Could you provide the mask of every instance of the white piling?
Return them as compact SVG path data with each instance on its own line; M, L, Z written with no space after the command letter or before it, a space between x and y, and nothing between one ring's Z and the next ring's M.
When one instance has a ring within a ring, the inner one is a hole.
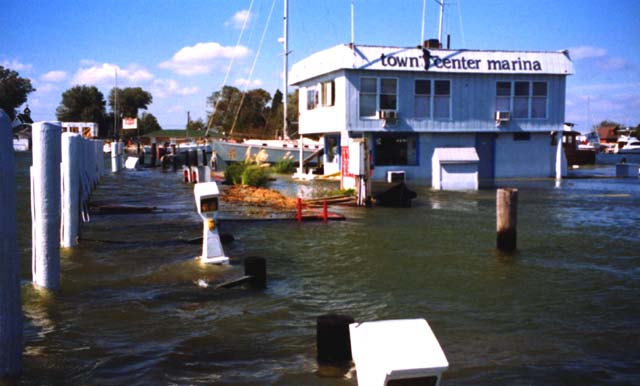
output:
M4 111L0 110L0 264L0 378L17 375L21 372L23 330L22 317L19 272L19 258L17 240L16 196L15 175L15 162L12 141L12 131L10 121Z
M61 125L45 122L37 122L32 125L33 157L33 165L31 169L32 185L31 193L32 211L32 267L33 281L35 285L55 291L60 287L60 230L60 191Z
M559 187L562 177L562 151L563 131L557 131L556 134L557 148L556 146L555 175L556 187Z
M77 238L79 234L80 212L80 155L82 142L81 138L78 134L66 132L62 133L61 144L62 149L61 158L62 191L61 232L61 247L71 247L77 245Z
M116 174L119 170L118 165L118 156L117 151L118 145L117 147L118 142L112 140L111 145L111 171Z

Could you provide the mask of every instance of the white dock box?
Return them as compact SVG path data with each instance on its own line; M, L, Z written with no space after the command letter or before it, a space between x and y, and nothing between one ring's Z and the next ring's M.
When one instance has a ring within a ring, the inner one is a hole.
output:
M442 373L448 369L449 364L441 347L426 320L422 319L409 319L405 320L392 320L350 324L350 337L353 360L355 364L359 386L427 385L432 386L439 386Z
M432 158L432 188L439 190L477 190L479 186L479 176L478 172L479 162L479 158L474 147L465 147L463 148L436 148Z
M406 178L406 174L405 171L400 170L397 170L393 171L387 171L387 183L405 182Z

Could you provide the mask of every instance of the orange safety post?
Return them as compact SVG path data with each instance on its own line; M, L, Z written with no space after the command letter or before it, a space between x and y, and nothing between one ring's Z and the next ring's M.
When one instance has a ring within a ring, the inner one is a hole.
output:
M297 198L297 215L296 217L298 222L300 223L302 220L302 200L301 198Z
M323 202L323 207L322 218L324 223L327 223L328 219L328 209L327 202L325 199Z

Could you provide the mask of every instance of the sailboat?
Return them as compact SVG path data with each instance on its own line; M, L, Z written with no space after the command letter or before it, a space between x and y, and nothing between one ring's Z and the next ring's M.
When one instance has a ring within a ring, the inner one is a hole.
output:
M288 85L288 57L289 53L288 44L288 1L284 0L284 8L283 23L284 35L282 39L284 50L283 54L284 80L283 84L284 92L282 138L270 139L245 139L241 141L222 139L213 139L208 141L214 158L226 162L234 162L243 161L247 155L255 156L260 150L268 155L267 162L274 163L286 159L292 159L297 155L299 159L299 164L304 164L307 159L309 165L315 165L322 154L323 142L300 136L299 140L290 139L288 133L287 107Z

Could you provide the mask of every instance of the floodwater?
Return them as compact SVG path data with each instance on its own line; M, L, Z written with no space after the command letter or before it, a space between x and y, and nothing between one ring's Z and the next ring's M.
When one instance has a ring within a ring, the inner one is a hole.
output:
M200 236L202 224L194 209L192 187L180 183L180 175L150 169L105 176L93 195L93 202L156 206L154 213L122 215L92 215L91 222L83 225L80 246L62 251L62 287L57 295L48 295L32 288L27 173L30 154L18 153L20 239L25 325L24 372L19 383L26 385L357 385L354 370L338 376L319 370L315 358L315 317L332 312L347 314L359 321L404 318L427 318L451 363L442 385L640 385L640 179L595 178L564 180L558 189L552 180L522 180L498 181L498 185L519 188L518 227L518 253L510 257L495 251L495 189L468 193L437 192L420 187L413 208L330 208L346 215L347 221L302 223L282 221L221 223L223 231L234 235L235 241L224 248L233 259L230 266L204 266L196 260L201 245L185 242ZM268 290L212 289L215 284L243 274L242 259L253 255L267 258ZM611 175L614 169L608 166L577 173ZM288 181L277 181L279 187L292 189ZM207 288L197 285L198 280L212 284Z

